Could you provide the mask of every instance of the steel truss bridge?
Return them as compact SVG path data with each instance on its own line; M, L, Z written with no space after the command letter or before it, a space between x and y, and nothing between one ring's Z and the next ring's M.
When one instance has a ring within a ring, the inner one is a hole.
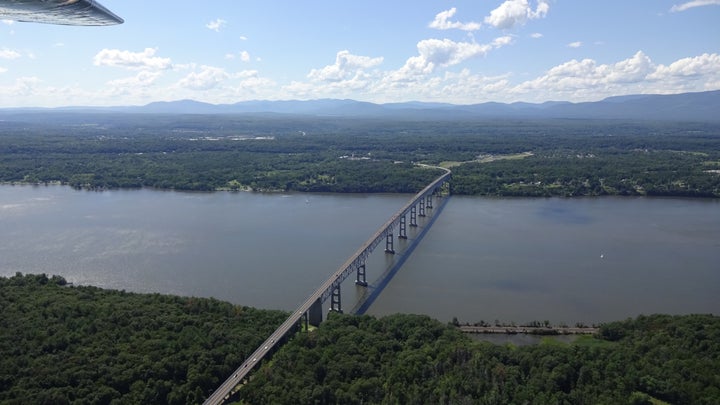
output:
M417 218L426 216L426 210L433 208L433 197L437 195L445 188L449 189L450 171L446 169L445 173L436 179L416 195L386 222L343 264L328 278L260 345L203 404L214 405L223 403L230 395L233 389L239 385L256 365L273 351L285 337L299 329L299 327L311 325L317 326L322 322L323 304L330 297L330 311L342 312L340 284L355 273L355 283L362 286L367 286L365 261L378 245L385 241L385 253L394 254L394 230L398 228L398 238L407 239L407 227L418 227Z

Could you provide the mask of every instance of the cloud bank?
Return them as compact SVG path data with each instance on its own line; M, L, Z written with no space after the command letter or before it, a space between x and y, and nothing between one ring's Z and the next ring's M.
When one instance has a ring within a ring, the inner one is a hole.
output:
M161 54L157 47L147 47L140 51L108 48L98 51L86 68L107 75L84 88L77 84L53 87L27 71L23 77L9 77L8 68L0 65L0 73L8 81L0 87L0 93L17 105L37 105L37 99L49 105L104 105L140 104L162 100L193 99L213 103L227 103L255 99L293 99L348 98L371 102L434 101L471 104L489 101L508 102L520 101L541 102L550 100L591 101L615 95L645 93L674 93L720 89L720 54L710 52L657 63L641 49L626 57L600 61L589 57L574 59L566 56L534 73L522 72L523 66L497 67L495 56L504 47L508 53L517 51L516 42L537 45L552 43L565 55L579 55L579 51L566 48L583 48L582 52L590 51L581 41L569 42L574 38L558 39L533 31L523 32L524 26L549 14L549 0L498 0L499 6L489 11L480 24L469 18L457 18L458 10L453 7L435 14L432 21L422 20L421 24L446 37L420 39L406 44L407 54L388 56L368 55L341 48L328 53L327 62L309 66L279 83L265 74L271 71L258 56L264 52L253 41L238 48L238 42L248 40L236 34L226 48L217 50L216 58L208 63L186 60L177 61ZM14 73L32 57L30 51L0 48L0 59ZM673 6L673 12L679 12L702 6L720 5L720 0L696 0ZM225 27L225 19L215 19L204 27L219 32ZM241 70L247 63L252 63L253 70ZM197 30L206 33L201 25ZM496 70L488 68L493 63Z
M94 56L93 62L95 66L105 66L120 67L135 70L149 69L154 70L162 70L171 68L172 64L170 58L162 58L154 56L158 49L146 48L141 52L133 52L124 50L112 49L104 49Z

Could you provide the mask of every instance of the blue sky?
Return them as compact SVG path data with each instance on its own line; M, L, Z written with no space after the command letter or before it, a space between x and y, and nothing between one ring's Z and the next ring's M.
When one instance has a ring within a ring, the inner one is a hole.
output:
M677 93L720 89L720 0L609 0L601 2L585 0L359 1L331 0L288 1L216 0L204 2L180 0L101 0L102 4L126 20L123 25L106 27L73 27L3 21L0 25L0 107L92 105L142 105L153 101L191 99L217 104L251 100L346 98L375 102L425 101L464 104L487 102L541 102L551 100L590 101L616 95L643 93Z

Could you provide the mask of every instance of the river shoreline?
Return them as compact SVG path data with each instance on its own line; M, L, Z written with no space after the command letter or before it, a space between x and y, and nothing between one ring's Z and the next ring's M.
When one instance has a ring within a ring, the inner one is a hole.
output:
M503 334L510 335L519 334L542 335L592 335L598 333L599 328L591 327L543 327L521 326L473 326L466 325L457 327L464 333L481 334Z

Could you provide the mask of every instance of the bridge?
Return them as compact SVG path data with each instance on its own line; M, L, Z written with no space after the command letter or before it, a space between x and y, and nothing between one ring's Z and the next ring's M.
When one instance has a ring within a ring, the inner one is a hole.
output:
M223 403L258 363L272 352L288 334L295 331L301 324L317 326L322 322L323 304L330 297L330 311L342 312L340 284L355 273L355 283L362 286L367 286L366 273L366 260L376 247L385 241L385 253L394 254L394 230L398 228L398 238L407 239L407 226L418 227L417 218L426 216L426 209L433 209L433 197L448 183L451 176L450 170L444 169L445 173L440 176L418 193L377 230L364 244L305 300L207 399L203 404L214 405Z

